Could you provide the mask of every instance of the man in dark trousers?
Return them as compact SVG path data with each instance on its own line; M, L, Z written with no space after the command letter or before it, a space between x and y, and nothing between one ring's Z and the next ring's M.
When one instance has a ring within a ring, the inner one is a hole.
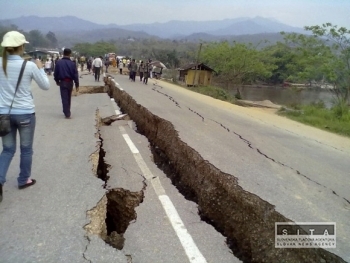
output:
M79 80L77 68L75 63L70 60L71 50L67 48L63 52L63 58L57 62L54 73L54 79L59 87L60 85L60 91L63 109L63 112L66 118L69 119L71 118L71 114L70 110L71 106L71 96L73 88L73 82L75 83L76 91L79 92Z

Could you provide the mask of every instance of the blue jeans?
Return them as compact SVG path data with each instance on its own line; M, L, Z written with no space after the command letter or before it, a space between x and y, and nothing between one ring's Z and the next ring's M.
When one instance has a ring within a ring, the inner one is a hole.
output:
M0 183L3 185L6 181L6 175L11 162L14 155L16 151L16 144L17 130L19 131L20 141L20 149L21 153L20 158L20 172L19 176L17 180L19 186L26 184L28 179L31 175L32 162L33 148L33 142L36 120L35 114L12 115L10 116L11 124L11 132L2 138L3 151L0 156Z

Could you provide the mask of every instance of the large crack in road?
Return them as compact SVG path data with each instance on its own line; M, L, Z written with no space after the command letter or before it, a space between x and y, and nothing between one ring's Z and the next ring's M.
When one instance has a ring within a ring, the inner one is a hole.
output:
M143 185L141 191L134 192L121 188L115 188L107 190L108 179L110 178L108 174L110 167L105 161L106 152L103 148L103 139L100 132L100 127L103 125L109 125L113 116L104 120L100 118L98 109L96 112L96 132L95 136L97 140L97 150L89 156L92 166L93 174L101 180L104 181L102 187L108 191L106 193L101 199L94 208L87 211L87 217L91 220L88 224L84 226L85 231L89 234L97 235L109 245L119 250L123 249L125 240L124 235L131 221L136 221L137 215L135 209L139 204L143 202L144 196L144 192L147 186L145 179L141 174ZM90 242L89 236L85 235L88 242L85 250L83 253L83 258L87 261L91 262L85 255ZM125 255L128 262L132 262L132 255ZM94 92L86 92L90 94Z
M246 144L250 149L254 150L259 154L265 158L277 164L287 168L294 171L299 176L303 177L311 182L316 184L326 189L349 204L350 204L350 202L347 198L339 196L334 190L320 183L301 172L297 169L296 169L289 165L275 159L264 153L263 151L256 147L254 147L252 143L241 135L233 130L231 130L223 124L213 119L207 119L215 123L228 132L233 134ZM169 98L172 98L172 101L175 101L172 96L169 95L164 92L160 92L156 87L162 88L159 84L154 84L153 90ZM201 118L204 123L205 119L203 115L197 112L189 107L187 107L188 110ZM181 108L179 103L177 101L175 105Z
M198 152L181 140L172 123L155 115L146 108L139 104L126 92L115 87L112 80L108 92L124 113L128 113L131 118L137 125L138 131L148 138L158 167L162 168L171 179L173 183L185 197L194 201L198 204L198 209L202 220L210 223L227 238L227 242L234 254L244 262L346 262L339 257L323 249L274 249L274 236L275 222L287 222L291 221L275 210L274 206L256 195L246 191L238 185L237 178L232 175L223 172L202 158Z

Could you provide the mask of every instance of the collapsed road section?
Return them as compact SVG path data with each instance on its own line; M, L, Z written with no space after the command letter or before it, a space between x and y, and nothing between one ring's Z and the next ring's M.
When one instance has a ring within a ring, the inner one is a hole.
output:
M223 172L202 158L198 152L181 140L172 123L155 115L146 108L139 104L128 94L123 90L118 88L113 80L107 79L107 83L109 87L108 92L124 113L127 113L136 124L139 132L148 138L149 142L152 147L156 164L168 175L172 182L185 197L197 203L201 219L211 224L227 238L227 243L235 255L244 262L346 262L339 257L323 249L274 249L274 236L275 222L287 222L291 221L275 210L274 206L255 195L242 189L235 176Z
M83 227L89 234L97 235L108 244L119 250L123 249L125 240L124 235L131 221L136 220L137 216L135 209L139 204L143 202L144 196L144 192L147 186L145 182L143 184L143 188L136 192L132 192L126 189L120 188L109 189L96 206L87 212L90 222L90 223ZM108 173L111 166L105 162L105 157L106 153L103 147L103 139L100 133L100 127L109 121L107 120L102 120L99 114L99 109L96 112L96 132L95 136L97 140L97 150L90 156L90 160L93 165L93 174L101 180L103 181L102 187L106 189L109 178ZM97 92L101 90L102 89L98 89Z

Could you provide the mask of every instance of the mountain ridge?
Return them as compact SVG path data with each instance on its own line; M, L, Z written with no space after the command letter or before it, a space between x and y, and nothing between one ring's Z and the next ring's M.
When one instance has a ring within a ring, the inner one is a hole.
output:
M34 30L39 30L45 33L49 31L55 32L74 31L84 31L112 29L123 29L123 35L127 34L128 30L135 38L135 32L139 32L140 38L149 37L158 37L168 39L174 39L180 36L186 37L197 33L202 33L217 36L240 35L268 33L278 33L282 31L289 32L304 33L303 28L293 27L282 23L273 18L256 17L252 18L246 17L240 17L231 19L200 21L192 21L172 20L163 23L155 22L156 23L142 24L138 23L126 25L118 25L114 23L110 23L106 25L96 23L73 16L50 17L33 16L23 16L12 19L4 19L0 20L0 24L8 26L12 24L16 25L19 29L27 31Z

